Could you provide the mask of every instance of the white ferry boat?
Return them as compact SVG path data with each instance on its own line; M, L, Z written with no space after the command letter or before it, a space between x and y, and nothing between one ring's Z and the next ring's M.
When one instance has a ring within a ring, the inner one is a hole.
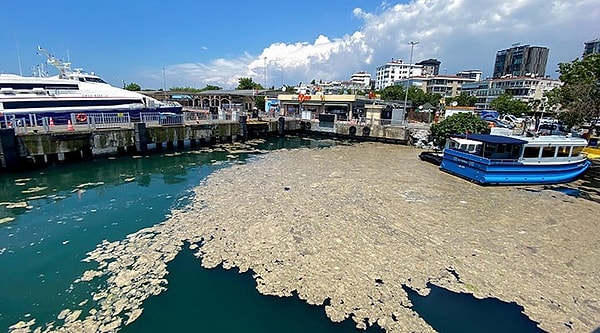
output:
M134 91L130 91L112 86L93 73L86 73L79 69L72 70L70 63L60 61L40 47L39 51L47 56L47 63L54 66L60 73L53 77L36 76L28 77L12 74L0 74L0 116L7 116L24 117L33 114L37 117L51 117L56 123L66 123L72 113L79 114L106 112L127 112L133 120L138 119L140 112L171 112L178 113L182 112L182 106L176 102L162 102Z

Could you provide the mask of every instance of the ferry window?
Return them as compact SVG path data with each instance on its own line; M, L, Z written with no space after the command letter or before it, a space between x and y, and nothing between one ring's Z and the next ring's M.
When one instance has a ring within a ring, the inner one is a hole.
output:
M524 158L538 158L539 156L539 147L525 147L523 155Z
M556 148L554 147L543 147L542 152L542 157L545 158L553 157L555 156L555 152Z
M570 147L566 146L559 146L557 150L557 157L569 157L570 149Z
M577 156L583 151L584 147L580 146L576 146L578 147L572 147L572 151L571 156Z
M468 146L468 150L469 152L473 152L475 149L475 145L473 144L469 144Z

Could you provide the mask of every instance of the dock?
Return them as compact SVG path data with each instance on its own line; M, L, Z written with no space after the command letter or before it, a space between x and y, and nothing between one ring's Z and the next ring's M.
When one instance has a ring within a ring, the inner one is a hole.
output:
M243 141L254 138L262 138L270 136L303 135L405 144L409 142L409 131L406 125L382 124L378 122L336 121L334 117L323 116L319 119L303 119L299 117L274 117L249 119L246 115L230 119L210 119L210 117L198 117L197 113L185 112L181 115L170 114L166 118L158 114L142 116L140 120L135 122L127 117L122 119L116 117L111 121L96 121L91 114L84 124L77 121L76 115L72 115L73 121L66 125L49 125L47 121L43 122L43 126L15 126L0 128L0 171L14 171L76 161L89 160L104 156L128 156L143 155L154 152L171 151L230 142Z

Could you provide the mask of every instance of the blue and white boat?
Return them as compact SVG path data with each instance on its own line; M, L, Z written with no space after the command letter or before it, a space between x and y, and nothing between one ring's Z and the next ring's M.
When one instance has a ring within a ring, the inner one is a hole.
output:
M130 91L112 86L93 73L86 73L79 69L72 70L70 63L60 61L42 48L38 48L40 52L46 54L48 63L56 68L60 74L52 77L47 77L44 72L37 76L28 77L14 74L0 74L0 116L13 116L18 118L29 115L35 115L39 117L52 117L55 123L66 123L72 113L78 114L115 112L122 113L129 113L132 119L139 119L140 112L182 113L182 105L176 102L162 102L134 91Z
M588 169L591 163L582 152L588 142L583 138L564 136L546 136L528 137L481 134L470 134L450 137L444 149L440 169L480 184L553 184L569 182L578 178Z

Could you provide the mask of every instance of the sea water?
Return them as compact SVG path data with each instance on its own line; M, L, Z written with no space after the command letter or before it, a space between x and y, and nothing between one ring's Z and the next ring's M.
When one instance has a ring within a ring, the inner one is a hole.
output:
M172 209L184 207L191 201L193 188L214 171L238 163L244 163L253 156L241 153L235 157L220 149L198 150L147 156L139 158L125 157L51 167L43 170L0 175L0 221L4 221L0 226L0 331L7 331L9 326L21 320L35 319L38 326L55 320L61 309L86 307L80 300L88 299L91 292L101 287L102 280L73 286L74 281L87 270L96 268L94 263L82 262L86 254L104 240L117 241L138 230L163 222ZM143 314L132 324L122 329L123 332L203 331L216 332L357 332L352 322L332 323L325 315L323 307L311 306L295 297L287 298L259 295L250 273L240 274L236 270L204 269L188 249L184 248L168 266L168 290L145 301ZM432 292L422 303L418 295L409 293L417 311L440 332L473 331L465 322L475 320L471 315L482 302L466 295L454 306L464 317L455 314L437 318L457 294ZM501 314L500 318L479 316L486 331L503 331L499 321L517 322L515 331L536 332L535 325L520 313L520 307L495 300L486 312ZM271 139L257 147L264 150L303 147L315 148L335 144L331 141L307 140L289 137Z

